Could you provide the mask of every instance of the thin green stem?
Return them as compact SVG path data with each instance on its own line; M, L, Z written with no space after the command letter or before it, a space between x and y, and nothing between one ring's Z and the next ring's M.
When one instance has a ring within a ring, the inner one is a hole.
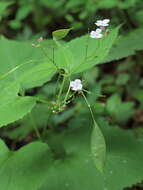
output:
M84 89L83 90L83 91L89 94L93 93Z
M66 104L66 101L68 97L70 90L70 86L69 84L68 90L65 96L64 100L64 104Z
M83 92L82 90L82 94L89 109L93 120L93 122L96 126L97 125L95 120L93 112L91 108L91 106L88 101L84 93Z
M38 130L34 119L31 113L30 114L30 118L33 126L33 130L34 129L37 136L40 141L42 141L41 135L40 134Z
M42 135L44 139L47 129L47 126L48 122L50 119L52 115L52 111L50 111L48 117L48 119L46 123L47 123L43 128Z
M38 97L34 97L36 98L36 101L46 104L51 105L52 103L46 100L42 99Z
M62 75L58 74L58 78L57 78L55 90L54 94L56 97L56 94L58 90L58 86L61 76Z
M83 91L89 94L94 95L100 97L104 97L105 99L106 95L98 94L93 93L84 89L83 90Z
M66 79L66 76L64 75L63 79L59 92L57 99L58 99L58 102L60 102L60 99L62 92L63 91Z

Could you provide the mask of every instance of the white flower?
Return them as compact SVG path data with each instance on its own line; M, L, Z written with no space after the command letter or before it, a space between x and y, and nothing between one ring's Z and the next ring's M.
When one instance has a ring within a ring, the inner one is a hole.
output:
M110 19L106 19L102 20L98 20L94 23L98 26L101 27L105 27L109 25Z
M82 84L80 79L76 79L76 80L70 82L70 87L73 91L77 91L82 90Z
M93 38L102 38L103 34L101 34L102 30L98 28L98 29L95 30L97 31L91 31L90 33L90 37Z

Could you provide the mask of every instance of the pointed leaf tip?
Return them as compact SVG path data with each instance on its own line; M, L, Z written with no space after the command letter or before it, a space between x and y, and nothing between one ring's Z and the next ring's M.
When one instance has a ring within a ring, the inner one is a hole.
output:
M53 32L52 33L53 38L56 38L54 39L59 40L67 36L67 34L73 29L71 28L67 29L60 29Z

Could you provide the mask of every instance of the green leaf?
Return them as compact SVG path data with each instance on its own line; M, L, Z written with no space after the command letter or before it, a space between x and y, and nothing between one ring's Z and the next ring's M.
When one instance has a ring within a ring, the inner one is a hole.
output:
M142 164L143 154L142 149L143 143L143 139L137 140L133 135L131 131L122 130L116 127L110 127L104 124L103 131L106 140L107 146L107 161L103 175L95 168L91 155L89 141L90 143L90 131L88 127L83 127L77 130L73 130L72 132L68 132L63 139L67 154L68 154L67 159L63 160L55 161L52 165L48 172L47 182L38 190L50 190L48 189L57 190L61 189L64 190L78 190L80 189L85 190L89 189L90 190L94 189L99 190L107 189L112 190L121 190L125 187L128 187L139 182L143 179L143 173Z
M58 67L58 68L63 69L69 74L70 73L71 65L75 64L74 63L74 57L72 52L65 46L61 44L57 41L56 42L56 43L58 47L57 51L56 49L55 52L55 62Z
M67 29L60 29L53 32L52 31L53 38L56 38L54 39L59 40L67 36L67 34L73 29L71 28Z
M142 107L143 107L143 89L139 88L138 88L133 91L131 92L133 93L131 93L133 97L139 101Z
M14 99L17 95L19 91L19 86L18 84L14 82L4 83L0 82L0 106L4 104L4 105L8 103Z
M12 21L8 21L10 22L8 23L11 28L14 29L19 29L21 27L22 23L18 20L10 20Z
M35 98L26 96L25 97L21 97L17 95L19 91L19 85L15 82L5 83L4 81L3 84L0 80L0 116L1 114L0 121L0 127L4 126L17 120L21 119L25 115L31 111L34 106L35 106L36 102Z
M91 139L91 150L93 157L94 162L97 168L100 172L103 172L105 164L106 150L106 146L105 142L104 137L100 129L96 123L95 123L93 127L93 129Z
M64 160L59 160L51 161L51 155L46 144L38 142L35 142L25 146L16 152L8 152L7 148L0 141L1 158L3 158L2 164L0 166L0 183L2 188L8 190L38 190L49 190L47 189L57 190L62 189L75 190L84 189L82 190L93 189L100 189L121 190L125 187L130 186L142 180L143 176L142 162L143 156L142 148L143 144L143 140L142 138L138 140L133 135L131 131L123 130L120 129L115 126L113 127L109 126L103 122L100 121L100 125L105 126L102 128L107 144L107 161L103 175L95 168L90 149L90 144L91 132L87 126L84 126L79 129L66 132L65 137L61 139L66 150L67 156Z
M1 140L0 142L0 153L4 159L3 162L0 162L0 180L1 188L4 190L37 190L46 180L48 176L48 170L50 166L49 164L51 160L51 155L48 147L47 144L42 143L38 142L35 142L28 145L15 152L10 152L2 142Z
M116 38L118 33L119 27L117 27L111 31L109 35L101 39L93 39L86 35L79 38L77 38L63 45L61 50L61 45L55 53L55 61L59 67L65 69L69 74L73 74L77 73L82 72L98 64L106 57ZM62 50L62 54L61 52Z
M30 12L31 12L33 7L32 6L31 4L27 4L24 6L20 7L17 11L16 16L16 20L20 20L19 21L27 17Z
M35 105L36 101L35 100L35 98L31 97L26 96L28 97L17 97L15 98L11 101L6 102L2 102L2 104L0 106L0 113L1 117L0 118L0 127L1 127L13 122L22 118L28 113L30 112Z
M129 57L128 56L136 54L136 52L143 49L143 42L142 44L143 36L143 30L141 29L136 29L138 30L134 30L128 34L123 36L121 36L116 40L115 44L111 49L109 55L107 56L106 57L102 62L103 63L110 62L114 60L118 60L125 57Z
M106 107L108 112L113 118L114 119L118 122L124 123L125 122L134 114L134 102L122 102L120 96L117 94L113 94L112 96L108 98L107 103L107 107Z
M3 164L4 161L5 163L5 161L9 155L9 150L3 141L0 139L0 166L4 165Z
M119 85L126 85L130 78L130 75L126 73L122 73L118 75L116 80L116 84Z
M32 88L37 86L41 86L44 83L50 80L55 73L56 71L55 65L54 67L51 62L49 65L48 60L45 59L38 63L37 61L32 61L31 63L27 64L20 69L18 71L18 78L15 80L20 83L22 88L26 89L28 88Z
M36 104L36 106L32 110L30 114L26 115L23 119L19 120L16 124L17 127L14 128L10 130L6 130L3 135L11 139L16 139L20 141L26 137L27 135L33 131L33 121L31 119L31 115L33 119L34 117L34 122L37 128L42 128L46 126L47 126L48 121L50 112L48 107L47 104Z
M0 1L0 19L2 15L3 16L4 13L7 7L13 3L11 2L6 2L2 1L1 3Z
M20 42L8 40L2 37L0 39L0 45L1 43L0 50L0 59L2 60L2 64L0 66L0 81L4 80L8 82L9 81L15 81L23 88L33 88L33 87L42 85L45 82L51 79L51 78L56 71L56 69L53 63L47 57L45 59L43 52L38 48L32 47L31 43L29 42ZM48 50L47 49L47 54L50 50L50 47L48 52Z
M2 60L2 64L0 66L0 90L1 88L0 97L0 116L1 114L0 121L0 127L8 124L18 120L22 118L31 111L37 101L31 97L21 97L17 96L18 92L25 89L30 88L41 85L52 77L56 70L54 65L49 60L49 58L43 58L43 55L39 49L32 47L29 42L19 42L8 40L2 37L0 40L1 45L0 48L0 59Z

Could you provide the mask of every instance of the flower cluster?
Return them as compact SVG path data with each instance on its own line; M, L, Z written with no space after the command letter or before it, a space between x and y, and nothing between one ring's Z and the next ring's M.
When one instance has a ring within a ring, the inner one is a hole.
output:
M91 31L90 33L90 37L92 38L96 38L96 39L104 37L103 36L102 31L105 31L106 27L110 25L109 24L110 20L109 19L105 19L103 20L97 20L95 23L95 25L99 27L99 29L98 27L95 31Z

